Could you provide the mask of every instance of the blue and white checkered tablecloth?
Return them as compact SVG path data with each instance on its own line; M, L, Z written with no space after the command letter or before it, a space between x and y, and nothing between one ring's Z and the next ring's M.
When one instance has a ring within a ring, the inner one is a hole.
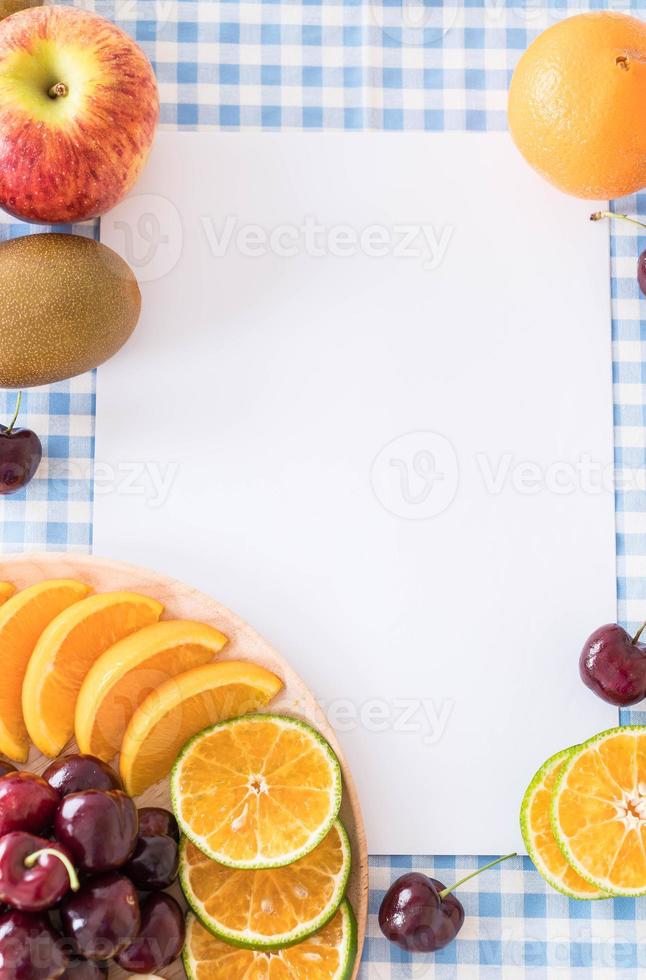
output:
M154 64L159 82L163 126L276 129L504 130L506 90L515 63L531 39L554 20L585 9L646 10L641 0L557 0L540 5L531 0L308 0L80 0L76 4L115 20L141 44ZM409 957L382 939L375 917L385 888L404 870L414 868L430 872L448 884L486 858L426 858L372 858L369 931L361 978L530 978L561 977L637 979L646 968L646 899L590 903L570 901L546 887L527 859L515 859L468 884L461 892L468 918L457 942L434 956ZM646 310L635 281L635 259L646 240L628 225L613 231L611 260L617 536L618 617L627 626L636 627L646 614L646 364L642 315ZM3 550L44 549L89 551L92 543L92 470L94 443L94 376L90 375L27 394L22 420L43 436L45 459L28 492L0 500ZM617 210L646 214L646 194L615 203ZM5 220L0 226L0 239L39 230ZM0 391L0 417L10 414L15 395ZM95 226L67 229L93 236ZM626 713L624 720L644 720L644 715Z

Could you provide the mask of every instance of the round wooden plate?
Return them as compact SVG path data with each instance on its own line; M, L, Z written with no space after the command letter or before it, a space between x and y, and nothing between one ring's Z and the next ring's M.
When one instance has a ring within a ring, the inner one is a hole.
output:
M97 592L128 590L150 595L163 603L165 608L162 618L182 618L202 621L217 627L230 639L220 659L245 659L261 664L281 677L286 685L280 696L271 703L267 710L286 713L308 721L321 731L336 751L343 771L344 793L341 816L352 843L353 863L348 892L358 923L358 951L352 980L357 977L365 934L368 896L368 863L365 833L360 806L352 777L333 732L314 698L301 679L275 650L247 624L212 598L173 579L135 566L91 556L61 553L44 553L0 556L0 581L10 581L19 589L44 579L65 577L82 579ZM168 781L163 780L137 800L141 805L154 804L170 807ZM50 761L32 749L26 768L40 773ZM183 977L183 969L180 960L161 973L172 980ZM123 972L114 966L110 973L116 980ZM175 897L182 898L176 886ZM65 751L75 750L71 744Z

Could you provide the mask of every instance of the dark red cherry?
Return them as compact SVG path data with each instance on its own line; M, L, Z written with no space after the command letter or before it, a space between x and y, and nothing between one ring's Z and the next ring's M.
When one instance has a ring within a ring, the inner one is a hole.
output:
M179 850L177 842L171 837L164 835L148 837L139 834L134 851L128 863L124 866L123 871L133 882L140 891L153 891L167 888L175 881L178 872L179 858Z
M165 809L157 807L144 807L139 809L139 832L141 836L150 837L163 835L171 837L179 843L180 835L178 823L173 813Z
M51 764L43 773L43 777L49 784L62 797L75 793L93 789L108 791L115 789L123 789L122 783L116 772L106 763L92 755L80 754L75 754L62 757Z
M60 907L61 922L64 933L71 940L75 952L91 960L105 960L114 957L133 942L139 933L140 923L140 907L135 887L125 876L112 873L94 878L79 891L64 898Z
M402 876L393 883L386 893L379 909L379 925L387 939L409 952L434 952L443 948L456 938L464 922L464 908L452 891L468 880L516 854L510 854L496 860L468 875L449 889L440 882L419 872L410 872Z
M616 706L626 707L640 702L646 695L646 645L638 641L644 626L633 638L619 624L609 624L599 628L586 640L579 661L580 676L585 684L602 699Z
M379 913L379 925L386 938L395 943L403 949L412 952L432 952L443 948L456 937L464 922L464 909L457 897L450 893L443 900L440 895L444 888L442 883L421 873L411 872L399 878L388 890L382 902Z
M138 831L138 817L136 808L131 798L118 789L104 792L97 789L68 795L61 801L55 817L54 828L57 840L67 849L78 868L84 871L94 873L117 869L127 862L134 849Z
M0 778L0 836L18 830L38 834L48 830L51 826L60 800L58 796L42 778L27 772L11 772Z
M631 216L626 214L604 211L590 214L590 221L597 221L606 218L628 222L643 229L646 228L646 224ZM646 249L640 253L637 263L637 281L642 294L646 295Z
M22 392L19 392L15 412L12 420L8 426L0 425L0 494L11 494L23 488L33 477L42 459L42 444L36 433L28 429L16 428L15 424L18 416L22 399Z
M637 277L640 290L641 290L642 294L646 295L646 249L640 253L638 258L637 271Z
M62 975L67 965L67 957L59 938L49 924L45 916L16 910L12 910L0 917L0 980L54 980Z
M39 912L52 908L72 888L78 888L78 879L68 856L60 846L42 838L17 830L0 838L0 900L17 909L30 912Z
M185 926L184 919L180 906L170 895L160 893L149 896L141 906L141 926L137 939L117 956L117 962L123 969L132 973L151 974L169 965L180 955L185 939Z

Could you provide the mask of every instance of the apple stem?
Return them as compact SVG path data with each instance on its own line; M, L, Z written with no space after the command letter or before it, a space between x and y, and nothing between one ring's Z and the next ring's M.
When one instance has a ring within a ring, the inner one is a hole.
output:
M19 414L22 400L22 391L19 391L15 410L13 417L8 427L5 432L5 435L9 435L13 430Z
M442 900L453 891L474 877L502 862L517 856L517 852L514 852L502 857L500 857L471 873L454 884L450 887L445 888L438 893L441 900Z
M69 876L71 890L75 892L79 890L80 886L79 878L75 869L68 857L60 851L54 848L43 848L27 856L24 861L25 868L33 868L41 856L52 856L57 858L64 864Z
M51 87L48 91L49 98L55 99L58 97L64 97L68 95L69 90L66 84L62 82L59 82L51 86Z
M604 218L624 220L646 230L646 224L626 214L620 213L615 213L607 211L598 211L600 212L595 212L590 215L590 221L596 221L601 220Z
M646 627L646 622L644 622L638 630L632 639L632 644L635 645L638 641L643 631Z

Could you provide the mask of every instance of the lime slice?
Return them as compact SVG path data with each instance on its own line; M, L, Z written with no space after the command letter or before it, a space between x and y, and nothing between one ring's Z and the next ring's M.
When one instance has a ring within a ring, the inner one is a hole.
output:
M532 780L523 799L520 818L521 830L527 851L537 870L550 886L573 899L607 899L608 895L582 878L574 871L566 860L555 838L551 824L551 803L554 786L566 760L573 750L568 748L554 755L541 767Z
M252 714L219 723L193 737L182 749L171 774L171 796L176 816L182 830L195 846L210 858L232 868L255 870L280 867L290 864L312 851L329 832L339 812L342 790L340 765L332 749L320 734L302 721L281 715Z
M289 866L270 870L239 870L229 868L210 859L184 837L180 853L180 879L187 901L204 926L219 938L236 945L253 948L277 948L298 943L323 927L336 912L343 898L351 867L351 854L349 840L341 823L337 820L322 842L310 853Z
M357 950L357 929L354 915L348 902L344 901L333 919L318 932L296 945L276 950L250 950L229 945L211 934L194 915L189 913L185 946L182 956L188 980L233 980L239 978L272 980L351 980Z
M557 780L552 799L552 828L565 858L581 877L608 894L619 896L637 896L646 894L646 726L626 726L605 731L573 750L567 759Z

